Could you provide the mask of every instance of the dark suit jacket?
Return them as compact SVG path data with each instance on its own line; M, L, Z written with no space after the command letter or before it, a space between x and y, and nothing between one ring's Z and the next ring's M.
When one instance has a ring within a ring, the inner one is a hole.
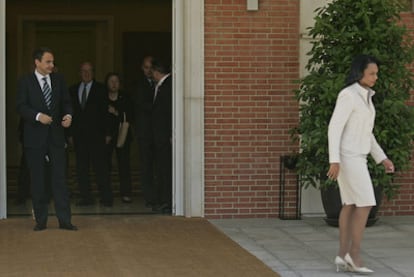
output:
M89 92L85 108L83 110L81 107L78 93L81 83L71 86L69 90L73 108L73 115L71 128L68 131L68 136L73 136L74 140L79 142L79 140L93 142L100 142L104 143L105 136L109 134L108 117L109 119L106 92L105 86L101 83L94 81L93 82Z
M55 73L50 74L52 93L52 100L51 109L48 108L44 99L41 87L34 73L22 76L18 82L16 103L18 112L23 119L24 123L23 131L24 135L23 139L23 143L25 147L37 148L46 146L49 143L59 147L64 147L65 143L64 129L61 125L62 117L67 114L72 114L72 109L66 84L62 75ZM36 120L36 115L40 112L46 114L52 117L53 121L52 125L44 125Z
M137 137L142 138L152 138L152 126L151 122L152 118L152 111L154 92L154 87L151 86L144 74L141 74L136 85L134 86L134 90L132 95L134 103L134 108L133 106L135 116L134 119L134 124Z
M172 80L171 75L166 78L158 89L158 92L155 100L153 104L152 119L154 140L156 144L160 144L164 143L169 142L172 135Z

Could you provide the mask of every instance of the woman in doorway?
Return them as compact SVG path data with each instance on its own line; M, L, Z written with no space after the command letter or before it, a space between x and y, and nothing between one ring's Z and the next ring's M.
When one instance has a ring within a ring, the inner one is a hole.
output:
M377 142L372 132L374 127L375 113L372 97L375 93L372 89L378 78L378 72L379 68L377 60L373 57L366 55L359 55L353 60L350 72L346 80L345 87L339 93L334 111L329 124L328 136L329 142L329 156L330 166L327 174L328 178L338 181L342 204L339 220L339 251L335 261L338 272L340 268L359 273L374 273L371 269L362 266L362 261L360 254L361 242L370 210L376 203L373 187L367 165L367 155L370 154L378 164L382 163L387 172L394 173L394 165L387 157Z
M131 178L130 155L130 145L133 138L129 127L128 129L125 141L121 146L118 142L119 127L122 122L126 122L130 123L132 118L132 107L131 102L127 96L120 89L120 76L116 73L112 72L107 74L105 80L108 96L108 111L110 115L110 119L109 121L111 133L111 139L107 145L108 151L108 159L110 164L109 168L112 169L112 155L115 148L118 168L118 173L120 184L120 193L122 202L127 203L132 203L131 195L132 197Z

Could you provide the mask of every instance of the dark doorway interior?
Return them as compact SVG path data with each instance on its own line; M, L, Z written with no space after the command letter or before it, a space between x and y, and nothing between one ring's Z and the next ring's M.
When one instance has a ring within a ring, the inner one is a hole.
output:
M138 74L136 74L140 67L142 59L147 55L151 55L162 60L171 63L172 44L171 46L172 37L171 32L125 32L123 35L123 67L126 90L130 93L132 93L132 86L137 80Z
M132 1L128 0L110 1L83 0L59 1L38 0L36 6L29 0L20 0L7 3L6 19L7 33L7 89L8 93L7 98L7 163L8 177L7 182L8 204L7 208L8 216L31 214L31 202L30 197L20 203L16 203L18 187L21 147L19 142L17 129L19 120L15 111L15 87L18 76L30 69L30 54L33 47L48 46L55 50L56 58L60 72L65 75L69 84L78 78L78 61L89 60L100 65L96 76L98 81L102 81L107 72L114 71L119 72L123 78L123 84L128 94L130 86L136 79L142 57L147 54L151 54L171 63L172 43L172 16L172 0ZM73 149L68 149L68 183L72 197L72 214L110 214L151 213L151 209L145 207L141 194L137 146L134 140L131 151L133 203L123 203L119 197L119 185L115 161L112 172L112 182L115 198L113 207L103 207L98 202L93 206L79 207L74 204L78 194L76 179L74 154ZM97 195L97 187L94 183L91 187ZM49 212L54 213L52 203Z

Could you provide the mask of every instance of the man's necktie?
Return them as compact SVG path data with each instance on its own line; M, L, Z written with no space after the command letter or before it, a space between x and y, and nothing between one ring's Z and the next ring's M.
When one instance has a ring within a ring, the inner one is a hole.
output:
M84 109L86 104L87 96L87 86L85 82L84 85L84 86L81 97L81 105L82 109Z
M44 97L46 103L49 109L51 108L51 100L52 95L51 93L52 91L47 81L47 77L43 77L42 79L44 82L42 90Z
M148 79L149 84L152 91L154 91L155 86L154 85L154 81L152 79Z
M155 87L154 97L153 100L153 104L155 101L158 93L159 87L158 83Z

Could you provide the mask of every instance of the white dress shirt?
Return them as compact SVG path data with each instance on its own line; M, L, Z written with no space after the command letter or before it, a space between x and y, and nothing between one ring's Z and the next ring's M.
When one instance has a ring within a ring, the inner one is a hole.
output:
M38 81L41 88L43 88L44 84L43 78L46 77L46 80L50 88L52 87L51 84L51 80L49 74L45 75L43 75L36 70L35 71L35 76L36 76Z
M36 69L34 72L39 84L41 89L43 89L44 83L43 78L46 77L46 80L50 88L52 87L51 84L51 80L49 74L45 75L40 74ZM36 114L36 121L39 121L39 118L41 113L40 112Z
M36 69L34 72L34 73L39 83L41 88L43 88L44 83L43 79L44 77L48 78L46 80L50 88L52 88L51 79L49 74L45 75L40 74ZM40 121L39 116L40 118L41 113L39 112L38 112L35 119L36 121ZM71 118L73 117L69 114L68 114L64 116L69 116ZM53 89L52 92L53 94Z
M78 91L78 95L79 103L82 103L82 96L84 88L86 87L86 99L88 99L89 93L92 85L92 81L91 81L87 83L82 82L79 86Z

